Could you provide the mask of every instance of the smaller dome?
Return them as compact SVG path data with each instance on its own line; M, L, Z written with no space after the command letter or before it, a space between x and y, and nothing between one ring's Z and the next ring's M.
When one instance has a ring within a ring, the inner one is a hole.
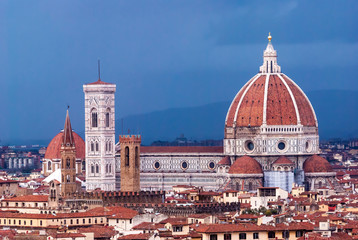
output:
M231 174L263 174L262 168L259 162L258 162L254 159L251 157L245 155L236 159L232 166L230 167L229 172Z
M223 158L218 162L218 165L231 165L230 157L228 156L227 156Z
M48 146L46 150L44 159L61 159L61 152L60 152L63 139L64 132L62 131L56 135L51 141ZM85 157L85 143L83 139L76 133L72 130L73 133L74 141L76 149L76 158L79 159L84 159Z
M333 172L332 166L329 163L326 159L322 157L317 155L313 155L307 159L306 160L303 165L304 172L306 173L325 172Z
M275 165L293 165L294 163L286 157L285 156L281 156L272 164Z

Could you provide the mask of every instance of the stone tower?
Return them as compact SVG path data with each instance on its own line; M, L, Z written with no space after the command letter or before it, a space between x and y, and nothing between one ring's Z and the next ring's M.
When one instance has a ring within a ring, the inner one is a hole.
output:
M86 190L92 190L99 188L105 191L114 191L115 189L115 118L115 97L116 85L104 82L99 79L97 81L83 86L85 97L85 132L86 154Z
M132 135L130 136L119 136L120 147L121 165L120 171L121 181L121 191L128 192L136 192L140 191L140 153L141 135Z
M76 180L76 150L70 119L68 109L67 111L65 123L64 132L60 151L61 153L61 193L63 197L71 196L72 194L76 192L77 187Z

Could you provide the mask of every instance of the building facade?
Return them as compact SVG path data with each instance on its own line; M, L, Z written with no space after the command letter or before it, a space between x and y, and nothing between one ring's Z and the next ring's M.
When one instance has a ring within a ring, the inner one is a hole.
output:
M116 189L115 184L115 160L114 156L115 138L115 97L116 85L103 82L99 79L98 81L84 85L83 88L85 95L85 146L86 152L86 190L93 190L97 188L107 191L113 191Z

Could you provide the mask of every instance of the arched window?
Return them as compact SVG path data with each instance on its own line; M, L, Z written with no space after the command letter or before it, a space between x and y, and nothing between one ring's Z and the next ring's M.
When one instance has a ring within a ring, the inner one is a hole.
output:
M91 173L94 173L94 165L91 165Z
M95 109L94 108L91 112L91 126L94 127L98 127L98 119L97 110Z
M70 160L68 157L66 160L66 168L69 169L70 169L70 164L71 166L70 161Z
M49 171L50 170L52 169L52 162L50 161L49 160L47 164L49 165L47 166Z
M113 165L109 164L109 173L112 173L112 166Z
M250 191L254 190L253 189L253 187L252 182L249 182L248 189Z
M139 151L138 147L135 147L135 166L137 169L140 165L140 160Z
M108 107L105 117L105 121L106 127L110 127L110 110Z
M106 153L108 150L108 142L106 142L105 149Z
M66 177L66 181L69 182L70 182L70 175L67 175Z
M322 181L319 181L318 187L321 188L322 188Z
M99 166L100 165L96 164L96 173L99 173Z
M129 147L125 147L125 166L129 166Z
M106 173L108 173L108 164L106 164Z
M91 150L93 153L94 149L94 144L95 143L91 142Z
M99 145L97 141L96 143L96 150L98 153L99 149Z

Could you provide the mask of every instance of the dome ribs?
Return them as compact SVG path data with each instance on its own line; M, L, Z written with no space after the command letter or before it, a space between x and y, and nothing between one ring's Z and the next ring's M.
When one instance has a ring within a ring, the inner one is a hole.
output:
M248 127L248 126L252 127L261 126L262 124L263 109L264 87L265 80L266 76L262 75L251 86L243 97L237 116L237 126Z
M61 155L60 151L63 140L64 132L62 131L59 133L52 139L47 148L44 159L61 159ZM73 135L73 139L76 147L76 158L79 159L84 159L85 157L85 143L83 139L76 133L72 130Z
M254 77L246 84L245 84L236 96L231 104L230 109L229 109L226 121L226 126L233 126L236 110L240 101L241 98L246 89L253 80L254 82L255 77Z
M268 88L267 100L266 121L268 125L297 125L297 119L295 110L293 102L287 88L284 83L280 80L278 76L274 75L270 75L269 81Z
M302 125L307 126L316 126L315 116L312 108L309 101L307 99L302 90L290 79L284 75L280 75L283 77L290 88L294 97L296 101L300 117L301 123Z

